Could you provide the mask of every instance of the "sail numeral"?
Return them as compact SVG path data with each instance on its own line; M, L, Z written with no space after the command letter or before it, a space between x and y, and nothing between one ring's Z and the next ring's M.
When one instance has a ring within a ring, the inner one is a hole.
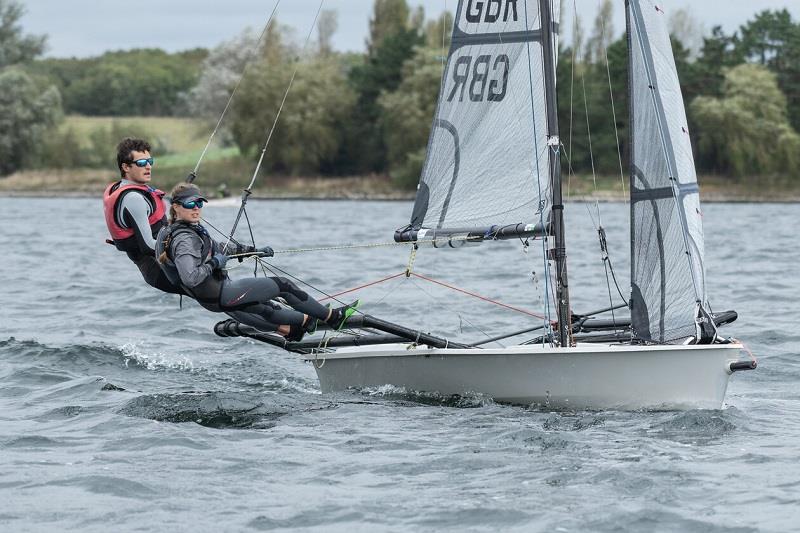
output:
M473 56L462 56L454 63L453 76L454 85L447 99L449 103L459 91L459 101L463 101L469 81L469 99L474 102L491 101L502 101L505 97L507 88L510 60L507 55L501 54L495 57L493 62L491 55L484 54L477 57L473 64Z
M513 21L518 21L517 6L517 0L468 0L466 10L466 20L471 23L479 23L483 17L483 22L490 23L496 22L500 17L501 12L503 13L502 22L508 22L509 15L513 14Z

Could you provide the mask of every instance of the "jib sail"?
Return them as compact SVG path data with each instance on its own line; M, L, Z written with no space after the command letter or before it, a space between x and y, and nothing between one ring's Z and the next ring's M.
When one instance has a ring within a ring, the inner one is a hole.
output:
M632 139L631 158L631 194L632 332L635 339L658 342L672 342L695 336L700 325L701 337L713 336L713 325L703 323L702 317L708 319L704 265L704 242L698 188L686 116L667 27L667 16L662 6L653 0L627 0L629 47Z

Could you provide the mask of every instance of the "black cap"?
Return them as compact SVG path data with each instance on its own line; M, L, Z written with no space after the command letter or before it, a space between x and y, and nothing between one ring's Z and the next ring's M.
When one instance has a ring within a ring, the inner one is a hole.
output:
M176 193L172 198L171 203L183 203L198 200L208 201L204 196L203 198L201 191L195 186L193 185Z

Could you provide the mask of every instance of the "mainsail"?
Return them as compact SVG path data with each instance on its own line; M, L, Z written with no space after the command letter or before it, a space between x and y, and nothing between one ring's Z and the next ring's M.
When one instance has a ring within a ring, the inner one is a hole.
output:
M631 305L633 338L646 341L671 342L697 335L698 325L702 325L700 337L713 336L713 326L708 317L704 265L704 242L698 188L684 105L666 23L667 16L663 8L654 0L627 0L629 50L632 142L631 151Z
M543 33L540 3L553 0L459 0L450 48L410 226L414 229L425 228L436 229L494 227L522 224L531 227L537 223L547 223L552 205L551 191L543 34L556 35L555 31ZM557 8L550 20L558 20Z

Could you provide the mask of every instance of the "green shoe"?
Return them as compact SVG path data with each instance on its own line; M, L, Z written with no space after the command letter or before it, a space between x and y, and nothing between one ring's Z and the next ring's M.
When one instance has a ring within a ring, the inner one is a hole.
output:
M332 315L331 320L329 323L333 329L338 331L344 327L347 321L352 315L356 313L358 308L361 304L361 300L356 300L350 304L334 309Z

